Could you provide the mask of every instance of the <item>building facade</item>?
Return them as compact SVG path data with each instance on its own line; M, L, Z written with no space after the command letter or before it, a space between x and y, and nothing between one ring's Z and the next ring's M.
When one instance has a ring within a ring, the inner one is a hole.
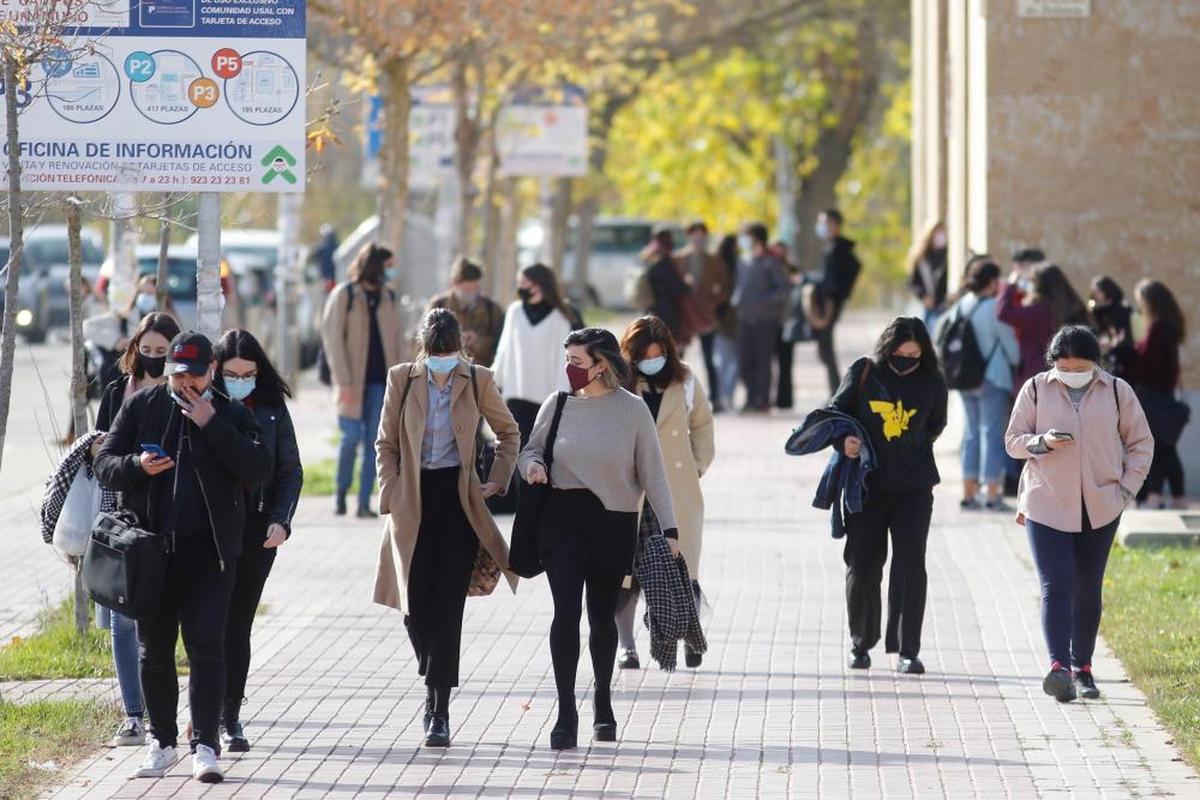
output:
M967 253L990 253L1004 267L1013 248L1036 245L1065 270L1083 295L1093 276L1108 273L1131 295L1136 281L1149 276L1166 282L1177 295L1190 325L1183 355L1183 387L1196 416L1181 445L1191 494L1200 492L1200 46L1200 0L913 0L913 224L917 229L932 217L946 220L950 243L952 281L959 278Z

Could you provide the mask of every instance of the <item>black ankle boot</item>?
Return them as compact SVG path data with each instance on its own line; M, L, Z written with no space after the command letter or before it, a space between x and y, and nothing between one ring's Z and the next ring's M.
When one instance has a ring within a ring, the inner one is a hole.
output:
M434 714L436 700L435 697L435 691L433 687L427 687L427 696L425 702L423 722L423 727L424 733L428 734Z
M593 729L595 741L611 742L616 741L617 733L617 726L609 695L598 693L594 701L594 722Z
M550 747L554 750L568 750L577 748L578 724L578 715L572 708L571 712L561 710L558 719L550 734Z

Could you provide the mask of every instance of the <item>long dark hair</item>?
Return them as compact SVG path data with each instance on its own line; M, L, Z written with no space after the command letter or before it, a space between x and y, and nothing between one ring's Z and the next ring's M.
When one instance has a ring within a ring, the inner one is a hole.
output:
M259 342L250 332L243 329L234 329L226 332L217 343L214 349L214 358L217 363L215 374L215 380L220 391L227 394L222 371L224 363L234 358L240 358L254 362L257 367L257 377L253 395L257 403L266 406L281 406L293 396L291 388L278 372L270 360Z
M543 296L543 302L563 312L568 319L572 318L564 302L557 278L553 270L541 263L536 263L521 270L522 276L539 287Z
M1085 305L1059 266L1052 264L1038 268L1033 275L1033 284L1032 301L1043 300L1050 308L1052 324L1056 329L1065 325L1088 324L1089 316Z
M393 253L387 248L375 243L368 243L362 247L348 269L347 276L350 282L382 286L385 282L385 264L393 258Z
M637 319L626 328L620 343L622 355L631 365L630 376L626 384L627 389L635 391L639 376L636 367L637 362L644 359L646 352L652 344L659 344L667 361L663 369L655 376L642 376L652 386L663 389L686 378L686 368L680 358L673 336L664 322L656 316L646 315Z
M1124 292L1116 281L1107 275L1100 275L1093 279L1090 286L1091 290L1103 293L1110 303L1114 306L1119 306L1124 300Z
M1183 313L1175 297L1168 287L1160 281L1147 279L1140 282L1135 289L1136 296L1144 306L1152 321L1158 321L1167 325L1175 337L1177 343L1182 343L1186 337L1186 325Z
M139 356L139 348L142 338L149 333L157 333L165 337L169 344L181 331L178 322L172 315L163 312L152 312L142 319L133 335L130 339L117 365L123 374L132 376L136 380L141 380L145 375Z
M900 316L894 319L884 330L876 343L871 359L877 367L884 367L890 357L896 349L907 342L915 342L920 348L922 353L919 365L919 370L935 375L939 374L938 359L928 331L921 318Z

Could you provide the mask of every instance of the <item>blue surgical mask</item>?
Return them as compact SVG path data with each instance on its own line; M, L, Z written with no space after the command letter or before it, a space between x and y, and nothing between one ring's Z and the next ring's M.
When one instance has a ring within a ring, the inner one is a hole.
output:
M652 377L660 373L668 361L664 355L660 357L645 359L638 362L637 366L640 372L644 375Z
M157 303L155 295L140 293L136 299L136 309L143 317L157 310Z
M458 355L450 355L446 356L427 356L426 361L428 367L433 373L441 375L450 374L458 365L460 360Z
M400 276L400 270L396 267L390 267L384 270L385 280L389 283L393 282Z
M751 237L743 235L738 237L738 247L741 252L746 255L750 255L753 250L752 241Z
M169 396L174 402L182 408L186 407L187 403L183 397L175 392L168 382L167 387ZM202 399L211 401L213 396L211 385L201 395Z
M256 376L241 378L224 378L225 386L228 394L231 399L237 401L243 401L252 394L256 386Z
M815 224L814 229L816 236L823 240L829 239L829 228L827 223L823 221L820 221Z

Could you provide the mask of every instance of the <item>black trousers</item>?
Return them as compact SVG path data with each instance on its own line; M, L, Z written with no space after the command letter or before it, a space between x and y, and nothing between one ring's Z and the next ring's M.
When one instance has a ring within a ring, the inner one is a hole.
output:
M540 409L540 404L525 400L517 399L508 399L505 403L518 425L520 434L520 444L522 448L526 445L535 423L537 414ZM522 479L518 473L514 471L507 494L501 495L496 495L488 499L487 504L493 514L508 514L515 513Z
M827 379L831 397L835 394L840 384L841 374L838 368L833 338L835 324L832 323L825 328L814 332L814 338L816 342L818 357L825 367L827 372Z
M248 516L242 552L238 560L226 625L225 646L225 714L227 722L238 721L238 710L244 699L251 654L251 636L253 623L266 581L275 561L277 549L263 548L270 520L263 514L254 513Z
M722 410L719 393L719 378L714 358L716 331L710 331L699 336L706 373L710 404L716 412Z
M190 669L189 700L193 730L190 748L202 743L220 753L218 724L225 692L224 644L227 613L237 564L227 563L223 573L220 568L215 544L209 535L178 539L175 551L168 560L163 597L158 612L138 623L141 684L152 733L161 746L177 746L178 680L175 661L176 640L181 628Z
M1138 495L1138 500L1143 502L1150 493L1163 494L1164 484L1168 487L1173 498L1182 498L1185 493L1183 468L1176 445L1160 438L1155 440L1153 459L1145 482Z
M737 340L740 376L747 392L747 407L754 410L767 410L770 406L770 394L774 348L776 343L778 324L772 321L744 322L739 324Z
M468 588L479 546L479 541L461 505L458 493L459 467L421 471L421 521L407 584L409 610L405 623L417 658L418 670L429 687L444 689L458 686L462 624Z
M854 648L865 652L877 644L880 637L881 591L883 567L887 559L889 531L892 539L893 555L889 576L888 615L885 644L887 653L897 652L906 657L916 657L919 653L927 586L925 555L933 501L932 489L905 493L872 492L864 509L859 513L846 515L847 532L843 555L846 566L846 597L851 638Z
M580 651L579 626L583 609L583 593L585 588L590 635L589 644L596 684L595 698L598 704L608 703L618 638L614 616L624 576L631 570L638 525L637 512L608 512L594 494L586 490L553 490L544 515L538 543L554 602L554 614L550 635L550 647L561 714L574 713L576 674Z
M783 338L783 329L780 327L777 339L776 352L778 367L778 373L776 399L776 406L781 409L792 409L794 404L793 383L793 368L795 343Z

